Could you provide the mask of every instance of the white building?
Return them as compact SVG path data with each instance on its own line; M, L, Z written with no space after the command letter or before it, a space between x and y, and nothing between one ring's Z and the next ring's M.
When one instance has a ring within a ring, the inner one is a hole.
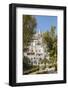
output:
M39 65L41 59L42 60L43 60L46 54L44 50L44 48L42 42L42 33L40 31L39 29L39 32L35 34L34 35L32 39L32 41L28 47L28 51L23 54L29 58L31 62L30 63L34 65Z

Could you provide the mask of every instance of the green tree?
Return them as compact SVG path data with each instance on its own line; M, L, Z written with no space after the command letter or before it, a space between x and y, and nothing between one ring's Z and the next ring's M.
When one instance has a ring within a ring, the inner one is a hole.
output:
M28 46L28 45L31 41L33 34L35 33L36 21L35 17L31 15L23 15L23 40L24 48Z
M47 47L47 52L49 52L49 56L51 61L51 63L54 63L52 64L56 63L57 59L57 40L56 27L52 26L50 31L45 32L43 35L43 42L45 46L46 44L46 46L45 50Z
M24 71L29 69L31 67L30 63L30 59L29 58L24 56L23 59L23 69Z

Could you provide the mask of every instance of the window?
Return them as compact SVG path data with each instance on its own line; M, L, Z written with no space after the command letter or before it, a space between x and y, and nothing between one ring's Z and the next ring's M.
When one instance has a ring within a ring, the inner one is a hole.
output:
M37 53L37 50L36 51Z
M36 60L35 62L34 60L34 64L37 64Z
M35 60L35 57L34 58Z
M33 58L30 59L33 60Z

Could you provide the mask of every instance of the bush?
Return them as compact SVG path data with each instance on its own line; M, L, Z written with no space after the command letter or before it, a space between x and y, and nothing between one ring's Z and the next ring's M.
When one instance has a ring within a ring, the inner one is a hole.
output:
M30 63L30 59L29 58L24 56L23 61L23 72L25 70L29 70L27 69L32 68L32 65L28 64Z

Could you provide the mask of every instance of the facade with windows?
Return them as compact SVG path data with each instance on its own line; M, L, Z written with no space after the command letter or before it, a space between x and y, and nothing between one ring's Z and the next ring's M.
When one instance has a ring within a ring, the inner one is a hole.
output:
M43 60L46 55L45 50L44 52L44 47L42 41L42 33L40 31L35 34L34 35L32 39L32 41L28 47L28 50L23 54L26 56L30 59L30 63L33 65L39 65L40 61Z

